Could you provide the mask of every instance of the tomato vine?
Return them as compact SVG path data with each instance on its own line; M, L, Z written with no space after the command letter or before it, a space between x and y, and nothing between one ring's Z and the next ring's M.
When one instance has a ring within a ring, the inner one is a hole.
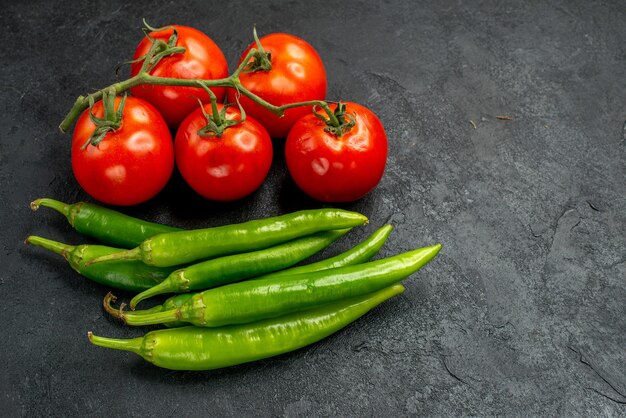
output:
M258 62L265 53L258 42L256 47L249 50L245 57L231 75L225 78L217 79L189 79L153 76L149 73L159 60L167 56L184 52L184 48L176 46L174 42L166 42L153 40L150 50L142 57L143 65L137 74L123 81L118 82L85 96L79 96L72 107L59 126L61 132L66 133L85 109L92 103L102 100L107 93L118 95L140 85L155 85L193 87L203 87L207 89L211 87L228 87L236 89L239 93L278 116L282 116L287 109L303 106L316 106L324 110L328 116L328 125L339 129L342 125L325 100L315 100L284 104L280 106L275 105L265 100L244 87L240 80L240 75L251 70L252 63ZM255 28L255 39L258 40Z

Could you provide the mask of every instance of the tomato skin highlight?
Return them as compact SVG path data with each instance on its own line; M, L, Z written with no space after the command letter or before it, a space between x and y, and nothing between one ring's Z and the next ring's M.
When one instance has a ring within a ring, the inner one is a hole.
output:
M172 138L168 126L155 108L147 102L129 95L126 100L120 128L107 133L103 140L96 146L90 145L83 149L82 148L97 127L89 118L89 108L83 112L78 120L74 129L71 152L72 168L76 179L82 188L95 199L108 204L124 206L137 204L148 200L158 194L167 183L172 173L174 165L174 151ZM94 104L92 113L101 119L104 113L102 100ZM118 108L121 98L117 96L114 108Z
M381 180L387 160L388 146L386 134L382 124L375 114L368 109L355 103L346 102L346 113L355 116L356 125L339 137L325 131L327 124L311 113L297 121L289 133L285 146L285 158L290 175L298 186L309 196L322 202L350 202L361 198L371 191ZM333 111L337 107L334 104L330 106Z
M193 28L179 25L171 25L177 29L178 37L176 46L183 46L186 50L183 54L177 53L165 57L148 73L154 76L190 79L220 79L228 76L228 65L224 54L214 41L205 34ZM156 107L171 128L175 129L186 116L198 107L198 98L204 103L211 101L208 93L201 88L191 87L151 85L141 85L131 88L132 94L149 102ZM140 58L148 52L153 43L145 36L137 47L133 59ZM172 28L149 34L154 38L162 40L166 42L172 34ZM217 97L218 101L222 101L225 95L225 87L215 87L211 89ZM131 70L131 76L135 76L140 70L143 62L132 63Z
M240 81L245 88L272 104L278 106L296 102L315 100L324 100L326 96L327 84L326 74L322 60L314 48L305 41L293 35L282 33L275 33L260 38L261 44L266 52L271 53L272 70L268 71L245 72L240 75ZM311 106L305 106L287 109L282 117L278 116L242 95L239 99L247 114L251 116L262 124L273 138L285 138L293 124L301 117L311 112ZM236 90L228 89L228 101L234 103L237 95ZM240 61L244 58L250 49L257 46L252 43L241 56Z
M273 155L272 141L264 127L248 115L244 122L225 129L221 136L203 137L197 132L208 123L199 107L181 123L175 138L175 146L176 164L183 178L197 193L206 198L219 201L232 201L245 197L258 189L266 177L271 166ZM239 110L230 106L226 111L226 119L235 120L242 118ZM206 104L203 109L207 114L212 114L211 104ZM218 109L223 107L219 104Z

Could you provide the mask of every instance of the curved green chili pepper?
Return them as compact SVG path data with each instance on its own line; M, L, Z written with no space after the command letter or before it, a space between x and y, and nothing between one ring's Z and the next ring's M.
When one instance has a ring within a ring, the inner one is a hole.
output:
M92 263L115 260L140 260L147 264L161 267L191 263L198 260L262 249L320 231L349 228L366 224L368 220L364 215L340 209L319 209L315 210L305 210L271 218L250 221L238 224L209 228L160 234L144 241L136 248L96 259Z
M190 300L178 308L152 314L138 314L115 309L105 305L105 310L130 325L148 325L179 321L188 322L197 326L211 327L252 322L293 312L306 310L319 305L372 292L399 282L418 270L435 256L442 247L438 244L383 259L358 265L301 274L291 277L247 281L232 284L194 294Z
M81 245L75 246L69 245L37 236L29 236L24 242L50 250L64 257L72 268L83 276L98 283L119 289L135 292L140 292L148 289L161 282L171 274L175 267L168 268L149 266L137 261L129 262L118 261L99 264L87 265L89 261L101 256L117 253L120 249L98 245Z
M98 337L89 332L87 336L93 345L133 352L159 367L176 370L208 370L231 366L274 356L295 350L316 342L338 331L356 320L386 300L404 291L404 286L397 284L373 293L325 305L308 311L295 313L248 324L234 325L218 328L185 327L152 331L141 337L127 340Z
M178 293L206 289L246 279L291 266L322 250L349 231L349 229L325 231L292 240L266 249L216 258L192 265L172 272L165 280L151 288L135 296L130 303L130 307L134 310L137 304L141 301L163 293Z
M67 204L50 198L42 198L34 201L30 204L31 210L36 210L41 206L51 208L64 215L72 227L76 229L78 232L96 239L104 243L123 248L134 248L145 240L158 234L181 230L173 227L145 221L126 215L116 211L85 202L80 202L73 204Z
M305 273L352 265L359 264L369 261L380 249L387 239L393 229L393 225L385 225L377 230L364 241L350 249L336 256L313 263L286 269L253 278L254 280L270 278L293 276L297 274Z

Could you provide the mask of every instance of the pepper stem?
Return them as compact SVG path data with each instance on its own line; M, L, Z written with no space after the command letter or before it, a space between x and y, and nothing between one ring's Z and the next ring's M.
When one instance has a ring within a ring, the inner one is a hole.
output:
M180 321L178 309L174 309L155 313L148 314L138 311L138 313L128 312L123 313L121 318L126 325L137 326L164 324L166 323Z
M143 342L143 337L141 337L130 339L115 339L103 337L96 336L89 330L88 335L89 341L94 345L102 347L128 351L141 355L142 351L141 349Z
M40 198L30 203L30 208L34 211L38 210L40 206L47 207L52 209L62 214L67 217L70 213L71 209L71 205L67 204L63 202L48 198Z
M125 304L121 304L119 310L111 305L116 301L116 297L110 292L103 299L103 309L112 316L119 319L128 325L136 326L160 324L165 323L179 321L180 319L180 313L179 309L173 309L157 312L150 312L142 311L132 312L124 311Z
M69 253L75 249L75 246L70 245L59 242L41 237L32 235L26 238L25 243L34 245L51 251L62 256L67 260L69 257Z
M136 306L142 301L161 294L174 292L175 290L173 287L172 283L168 276L164 281L138 294L132 298L130 302L130 306L131 310L135 310Z

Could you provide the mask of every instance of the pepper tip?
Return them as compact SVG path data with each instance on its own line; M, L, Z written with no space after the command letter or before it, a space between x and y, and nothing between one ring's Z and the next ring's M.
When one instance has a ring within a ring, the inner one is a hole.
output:
M430 247L432 250L433 256L438 254L442 248L442 244L440 243L436 243L438 244L433 245Z

